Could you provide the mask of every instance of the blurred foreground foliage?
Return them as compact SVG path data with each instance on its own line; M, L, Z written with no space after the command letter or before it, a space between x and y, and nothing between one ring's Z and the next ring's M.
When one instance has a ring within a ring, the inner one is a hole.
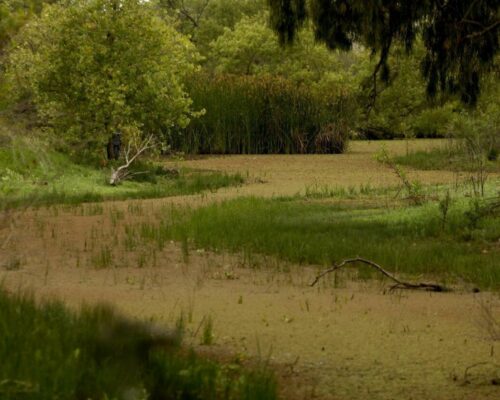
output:
M180 342L182 332L123 317L107 306L85 306L78 312L71 311L59 301L36 302L33 296L25 293L9 293L4 288L0 288L0 397L6 400L22 399L45 400L58 398L79 400L90 399L135 399L139 400L193 399L277 399L276 383L272 374L265 366L246 368L239 364L224 365L198 357L192 350L183 349Z

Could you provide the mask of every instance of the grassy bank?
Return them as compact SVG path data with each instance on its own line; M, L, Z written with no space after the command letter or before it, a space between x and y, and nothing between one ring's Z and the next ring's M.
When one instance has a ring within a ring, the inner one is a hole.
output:
M31 296L22 294L9 295L0 287L0 398L7 400L22 399L128 399L276 399L276 386L273 376L265 369L246 370L239 365L224 366L198 357L192 352L180 348L177 332L161 332L141 322L127 320L115 314L111 309L102 307L87 307L79 313L71 312L60 302L47 302L37 305Z
M395 157L393 161L398 164L422 170L439 170L462 171L473 171L477 169L477 165L471 165L471 163L466 156L456 149L437 148L432 150L412 152L406 155ZM500 173L500 157L496 160L485 160L484 168L488 172Z
M139 174L135 178L115 187L108 184L111 166L96 168L90 165L76 164L67 156L50 149L42 142L34 139L4 137L4 143L0 145L0 203L4 209L26 205L32 206L56 204L72 204L97 201L142 198L154 198L198 193L207 190L215 190L222 187L243 184L243 178L237 174L230 175L216 172L200 172L188 170L172 171L166 170L157 163L140 164L134 167Z
M496 216L474 219L474 208L464 199L451 203L444 219L438 203L429 203L420 207L355 209L351 206L291 199L286 200L246 198L230 201L195 210L172 211L158 232L148 232L150 236L174 238L181 241L192 241L195 246L237 252L267 254L298 263L329 265L342 259L358 255L378 262L395 272L417 275L423 274L451 281L464 280L485 288L500 289L499 255L500 219Z

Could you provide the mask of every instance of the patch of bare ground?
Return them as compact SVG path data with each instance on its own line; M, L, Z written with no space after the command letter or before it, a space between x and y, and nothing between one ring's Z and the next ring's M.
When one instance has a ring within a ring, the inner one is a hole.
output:
M331 275L313 289L308 285L319 269L315 267L296 266L265 258L250 259L237 255L216 254L199 249L184 249L175 243L169 243L162 249L137 239L134 229L153 224L173 205L201 206L210 202L241 195L293 194L316 181L331 185L391 185L394 178L391 171L370 158L378 144L354 143L350 154L345 156L250 156L220 157L182 162L189 166L243 172L248 168L250 176L259 177L267 183L256 183L211 194L154 200L115 202L13 212L0 235L0 279L8 289L30 288L39 297L58 297L76 308L82 303L108 302L128 315L172 325L183 315L186 331L186 341L205 353L228 359L269 361L279 374L283 399L427 399L432 400L499 399L500 389L491 380L499 378L500 342L491 332L491 322L500 320L500 298L495 293L432 293L401 291L387 292L387 283L358 281L345 274ZM210 317L214 322L215 345L200 345L204 322ZM420 178L427 183L455 179L452 173L437 172ZM465 374L467 367L479 363Z

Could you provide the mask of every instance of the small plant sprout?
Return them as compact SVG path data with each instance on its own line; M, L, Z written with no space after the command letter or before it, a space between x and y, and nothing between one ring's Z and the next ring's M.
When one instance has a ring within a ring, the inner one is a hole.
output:
M445 196L440 200L439 204L439 208L441 215L441 226L442 230L444 230L446 226L448 217L449 210L451 206L452 202L452 200L449 189L448 191L447 189Z
M201 342L202 345L206 345L207 346L212 345L214 341L213 326L213 321L211 316L208 316L204 321L203 326Z

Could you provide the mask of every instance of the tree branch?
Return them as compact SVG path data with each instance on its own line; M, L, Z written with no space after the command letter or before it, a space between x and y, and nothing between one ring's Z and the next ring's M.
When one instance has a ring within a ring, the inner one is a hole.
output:
M129 159L132 146L131 142L128 143L127 150L125 153L125 164L121 165L116 170L112 168L112 172L109 183L114 186L121 182L123 180L132 175L128 170L128 169L137 157L147 150L154 147L153 140L155 136L151 135L139 144L135 144L135 154Z
M472 39L479 36L483 35L489 31L496 28L496 27L500 25L500 20L497 20L497 21L490 25L491 26L486 27L482 30L478 32L475 32L465 36L465 39Z
M206 9L210 2L210 0L205 0L201 7L196 16L193 16L191 12L187 9L183 1L179 4L178 13L188 20L189 20L195 29L199 27L199 23ZM175 2L172 0L167 1L168 6L172 9L177 9Z
M321 278L330 273L338 270L349 264L358 263L363 263L372 267L396 283L390 288L393 290L398 288L403 289L421 289L429 291L440 292L451 291L449 288L435 283L413 283L402 281L386 270L374 262L357 256L356 258L346 259L319 274L310 285L312 288Z
M372 83L372 87L371 91L369 95L369 102L367 106L367 119L368 119L372 110L375 105L378 95L384 90L378 91L377 88L377 83L378 77L381 67L385 65L387 61L392 42L392 39L389 39L387 43L383 47L381 51L380 58L371 76Z
M462 21L465 21L467 17L468 17L478 0L473 0L475 1L472 1L469 7L466 11L463 17Z

